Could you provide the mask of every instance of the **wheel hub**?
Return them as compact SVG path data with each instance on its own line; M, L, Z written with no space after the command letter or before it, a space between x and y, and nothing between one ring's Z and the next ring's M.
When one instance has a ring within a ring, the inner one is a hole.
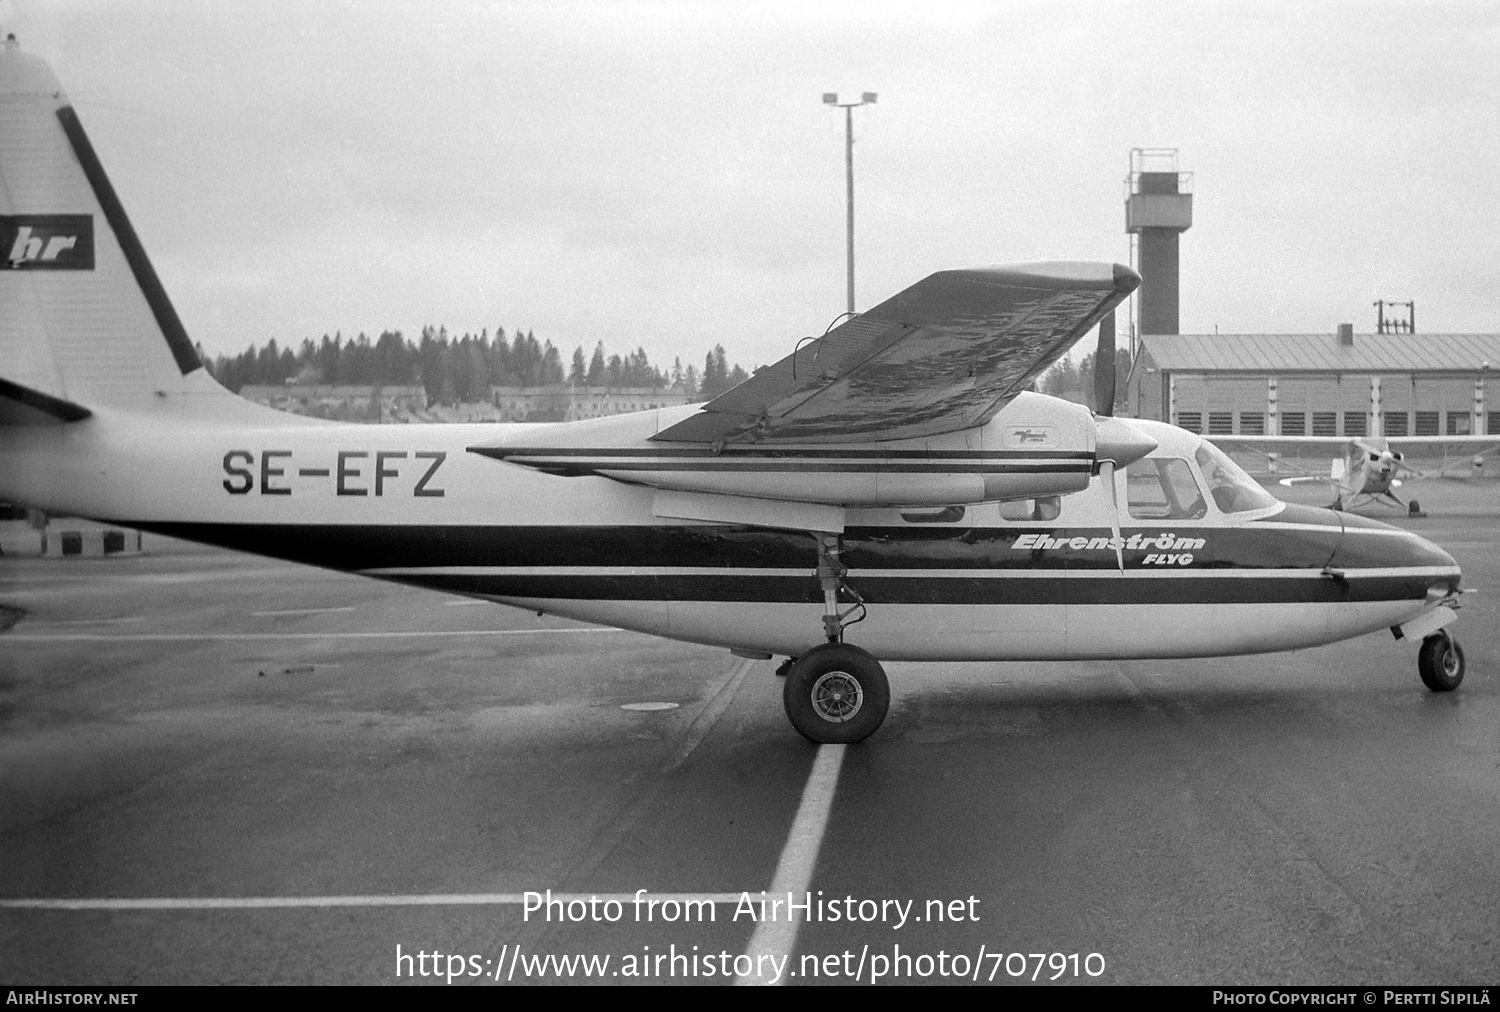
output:
M820 718L835 723L847 722L855 717L863 706L864 694L859 681L847 672L835 670L825 673L814 682L811 691L811 701L814 709Z
M1441 663L1444 674L1451 679L1458 673L1459 663L1456 652L1450 646L1443 651Z

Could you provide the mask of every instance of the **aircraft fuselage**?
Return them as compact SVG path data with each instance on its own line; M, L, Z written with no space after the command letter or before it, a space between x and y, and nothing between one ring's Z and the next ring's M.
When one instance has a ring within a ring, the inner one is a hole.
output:
M557 477L470 451L527 427L333 424L267 414L262 425L183 424L105 410L79 423L0 431L0 497L208 543L693 642L796 656L823 641L816 543L810 532L666 519L653 513L655 489L596 476ZM1229 514L1203 503L1199 517L1132 517L1127 473L1116 476L1121 513L1118 544L1111 530L1112 506L1097 474L1075 495L942 511L925 508L849 510L841 541L847 583L867 604L868 618L847 628L845 640L885 659L947 660L1178 657L1264 652L1319 645L1406 622L1458 587L1459 569L1447 553L1410 532L1346 514L1289 505ZM1192 458L1193 435L1161 426L1161 446L1146 461Z

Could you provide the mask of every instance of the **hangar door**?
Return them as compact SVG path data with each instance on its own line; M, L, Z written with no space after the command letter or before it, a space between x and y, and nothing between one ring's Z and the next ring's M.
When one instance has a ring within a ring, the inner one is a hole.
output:
M1279 378L1278 383L1278 410L1281 435L1333 437L1338 436L1338 416L1340 408L1339 385L1337 376L1296 376Z
M1267 383L1264 376L1193 376L1177 376L1174 392L1175 423L1191 431L1215 435L1263 433L1267 399Z

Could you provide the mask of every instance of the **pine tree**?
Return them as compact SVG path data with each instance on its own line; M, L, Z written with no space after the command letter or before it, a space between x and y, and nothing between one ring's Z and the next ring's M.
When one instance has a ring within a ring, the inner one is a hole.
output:
M545 385L561 385L564 380L564 375L561 357L559 351L549 340L544 344L541 365L540 384Z
M596 346L589 367L587 375L587 385L592 386L603 386L606 382L606 364L603 344L601 340Z

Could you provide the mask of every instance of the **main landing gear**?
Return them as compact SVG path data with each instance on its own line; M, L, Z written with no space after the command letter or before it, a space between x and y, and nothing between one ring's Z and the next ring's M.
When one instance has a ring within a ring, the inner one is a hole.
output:
M828 641L783 664L776 673L784 676L783 701L786 714L796 730L809 740L822 744L843 744L861 741L878 730L889 708L889 684L882 666L870 653L841 641L844 628L864 619L867 609L857 593L842 579L847 571L840 559L839 539L834 535L818 534L818 576L824 599L823 630ZM841 611L841 591L853 598L853 604Z
M1432 692L1449 692L1457 688L1462 682L1465 671L1464 652L1459 644L1445 629L1424 638L1418 653L1418 671L1423 682Z

